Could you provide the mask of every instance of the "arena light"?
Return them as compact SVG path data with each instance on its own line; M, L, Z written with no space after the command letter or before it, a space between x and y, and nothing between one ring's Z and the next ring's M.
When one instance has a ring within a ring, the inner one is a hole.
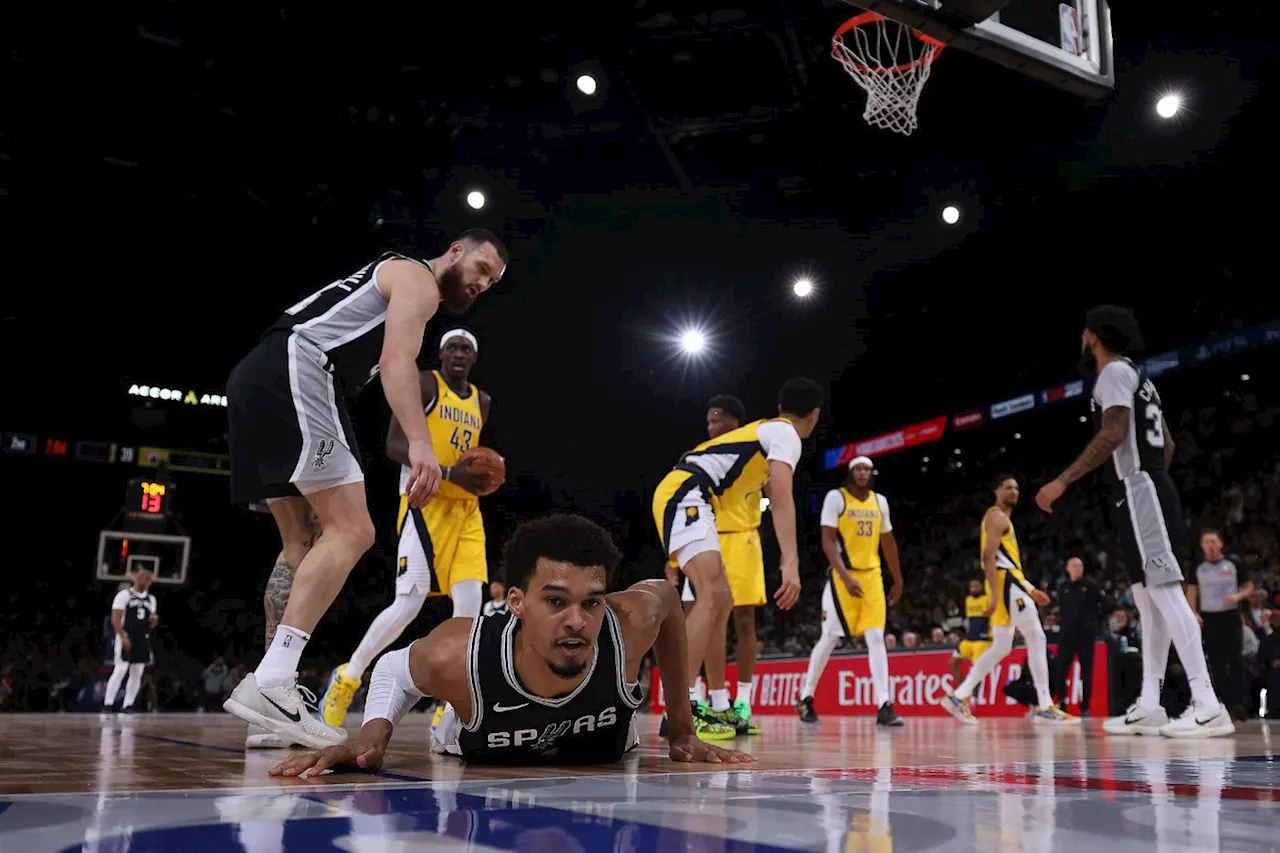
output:
M1019 440L1023 437L1021 433L1015 433L1014 432L1013 437L1015 440Z
M472 190L467 193L465 200L468 206L475 210L479 210L485 207L487 200L485 194L479 190Z
M793 293L800 298L808 298L813 292L814 288L812 282L806 278L800 278L793 283Z
M679 338L681 349L687 354L692 355L696 355L704 351L707 342L705 334L701 330L693 328L682 331Z
M1158 116L1165 119L1171 119L1179 113L1183 104L1181 96L1176 93L1169 93L1161 96L1157 101L1155 106L1155 110Z
M1250 381L1250 375L1246 373L1240 376L1240 380L1244 382Z
M941 215L944 222L949 225L953 225L959 222L960 218L960 209L954 205L948 205L943 208Z
M762 496L760 500L760 508L761 514L769 510L770 503L768 498Z
M575 82L577 89L583 94L587 96L592 96L598 91L598 85L596 79L591 74L582 74L577 77Z

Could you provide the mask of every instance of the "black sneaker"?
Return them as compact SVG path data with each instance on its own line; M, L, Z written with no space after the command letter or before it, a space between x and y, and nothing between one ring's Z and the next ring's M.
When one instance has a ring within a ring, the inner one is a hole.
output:
M892 702L887 702L879 708L876 724L880 726L893 727L903 726L905 723L904 719L895 712Z
M818 716L814 709L812 696L803 698L796 704L796 710L802 722L809 723L814 723L818 722Z
M665 712L660 720L659 736L664 738L667 736L669 721L668 716Z

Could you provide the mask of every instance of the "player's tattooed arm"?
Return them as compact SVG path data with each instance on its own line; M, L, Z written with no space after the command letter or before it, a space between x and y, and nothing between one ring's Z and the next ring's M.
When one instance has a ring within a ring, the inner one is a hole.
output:
M1057 478L1064 486L1068 486L1104 463L1126 438L1129 416L1128 408L1121 406L1113 406L1104 411L1100 429L1078 458Z
M297 569L281 561L275 565L269 578L264 596L264 609L266 624L266 647L270 647L285 610Z

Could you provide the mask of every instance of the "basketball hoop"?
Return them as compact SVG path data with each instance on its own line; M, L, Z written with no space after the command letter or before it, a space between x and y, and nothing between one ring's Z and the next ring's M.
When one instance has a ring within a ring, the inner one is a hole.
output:
M863 118L869 125L909 135L917 128L917 107L921 91L930 76L933 63L946 44L876 12L866 11L850 19L840 26L832 39L832 55L868 96Z

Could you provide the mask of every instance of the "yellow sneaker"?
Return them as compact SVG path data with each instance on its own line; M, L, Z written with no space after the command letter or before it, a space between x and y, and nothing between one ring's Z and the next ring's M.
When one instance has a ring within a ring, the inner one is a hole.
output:
M431 725L431 729L434 731L440 724L448 704L441 700L437 702Z
M322 702L322 712L325 723L331 726L339 727L344 724L348 709L362 683L362 679L345 676L345 671L348 664L344 663L335 669Z
M704 703L692 703L696 737L705 741L731 740L738 735L735 726L727 724Z

